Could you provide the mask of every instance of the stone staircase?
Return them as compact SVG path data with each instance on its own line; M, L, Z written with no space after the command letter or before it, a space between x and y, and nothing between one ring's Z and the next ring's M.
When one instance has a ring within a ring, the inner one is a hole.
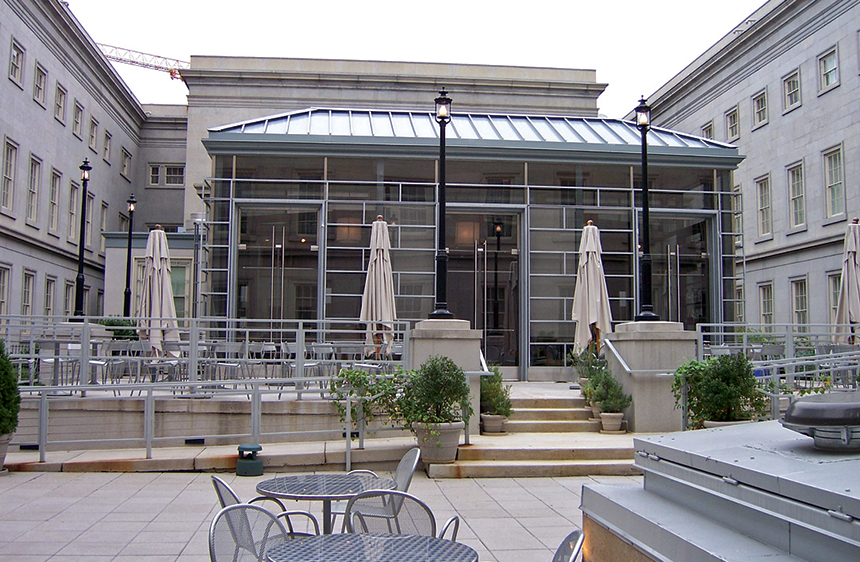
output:
M460 447L457 461L450 465L430 465L428 476L440 478L497 477L537 477L615 475L638 475L642 472L634 465L634 452L631 436L600 435L600 421L590 421L591 412L581 397L559 398L512 398L514 412L507 422L507 434L497 436L483 435L468 446Z

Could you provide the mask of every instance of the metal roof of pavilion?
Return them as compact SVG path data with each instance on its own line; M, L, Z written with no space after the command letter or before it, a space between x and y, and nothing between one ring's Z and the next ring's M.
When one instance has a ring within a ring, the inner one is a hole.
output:
M237 133L244 135L265 135L271 140L278 138L312 136L352 138L354 142L362 138L385 139L438 139L439 129L433 112L425 111L375 109L342 109L310 108L241 122L210 129L215 135ZM583 117L541 116L489 113L454 113L446 129L446 138L453 141L543 143L549 148L562 144L641 147L641 134L633 122L616 119ZM648 136L649 147L736 149L732 145L666 129L653 127Z

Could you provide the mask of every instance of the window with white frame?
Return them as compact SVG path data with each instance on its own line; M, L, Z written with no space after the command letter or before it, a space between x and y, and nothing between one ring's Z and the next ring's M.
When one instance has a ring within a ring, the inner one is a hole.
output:
M62 180L62 175L58 170L53 170L52 172L50 188L48 224L49 230L54 231L58 230L59 210L59 203Z
M149 176L149 185L161 185L161 166L157 165L150 165L149 168L150 171Z
M38 211L39 189L41 178L41 161L31 155L30 161L29 178L27 198L27 212L26 216L28 221L38 221Z
M742 238L743 230L742 197L742 186L739 184L732 187L732 209L733 213L732 218L732 224L733 232L735 235L735 242L736 246L742 245L743 237Z
M67 236L69 240L73 241L77 239L78 233L78 222L77 210L79 207L79 186L72 181L70 184L70 199L68 213L68 231Z
M44 304L43 312L45 316L53 316L54 312L56 285L56 279L51 277L46 277L45 285Z
M701 126L701 135L703 138L712 139L714 138L713 121Z
M11 269L6 266L0 266L0 315L8 314L9 286L9 281L11 274Z
M790 228L800 227L806 223L805 216L805 193L803 163L798 163L787 168L787 180L789 191L790 208L789 210Z
M31 271L24 271L21 300L21 314L24 316L31 316L33 313L33 304L34 294L33 294L35 282L35 274Z
M63 86L58 83L57 84L55 92L54 112L54 116L60 123L65 123L67 92Z
M86 247L92 247L93 229L93 210L94 196L88 192L86 202L85 241Z
M165 169L165 185L184 185L184 166L167 166Z
M121 156L121 163L120 172L124 177L129 178L130 176L131 154L123 148Z
M63 307L63 313L66 317L72 315L74 311L75 299L75 286L74 282L67 281L64 286Z
M768 113L767 94L766 90L753 96L752 100L753 120L753 127L756 128L768 123Z
M89 297L90 291L89 287L85 286L83 292L83 303L82 310L85 316L89 314Z
M735 107L726 112L725 116L727 140L732 141L740 137L739 124L739 117L738 108Z
M837 147L824 153L825 193L827 217L833 217L844 213L844 196L843 175L842 152L841 147Z
M99 252L104 254L106 247L106 242L105 238L103 234L107 229L108 204L106 202L102 202L101 211L100 209L99 225L101 236L99 242Z
M737 285L735 291L735 301L734 308L735 316L734 321L740 323L745 323L744 314L744 293L742 285Z
M104 291L100 289L97 292L97 304L96 315L104 315Z
M755 180L757 198L758 210L757 214L758 218L758 236L764 236L772 234L772 203L771 190L769 176L765 176Z
M773 287L772 283L759 284L759 294L760 316L759 320L761 324L773 324L774 319L773 314Z
M90 149L97 152L98 122L94 119L91 118L90 122L89 131L89 141L88 141Z
M17 164L18 146L9 140L6 140L5 147L3 169L2 188L0 188L0 207L8 210L12 209L14 193Z
M839 298L841 290L841 272L836 272L828 274L828 301L830 314L829 315L831 324L836 324Z
M13 39L11 46L9 74L9 78L19 86L23 88L23 80L25 52L24 48L19 43Z
M110 164L111 142L112 136L109 132L105 131L104 135L102 155L103 159L106 163Z
M801 92L800 71L796 70L783 78L783 109L786 111L793 109L801 105Z
M82 126L84 109L79 103L75 102L73 113L73 134L80 138L82 137Z
M128 232L130 225L130 220L128 216L123 213L119 213L118 218L119 232Z
M48 73L38 62L35 67L33 91L33 99L42 106L45 106L46 100L46 91L48 80Z
M799 329L799 331L805 331L802 327L809 323L808 314L808 301L807 280L804 278L800 279L795 279L791 281L792 304L792 314L793 322Z
M822 93L836 87L839 83L838 50L834 47L818 57L819 79L819 91Z

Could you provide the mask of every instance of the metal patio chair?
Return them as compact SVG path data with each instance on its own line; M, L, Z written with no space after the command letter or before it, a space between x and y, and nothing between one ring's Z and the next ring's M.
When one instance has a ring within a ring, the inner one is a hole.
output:
M266 496L257 496L246 502L242 502L234 491L225 481L218 477L213 475L212 480L219 502L222 508L243 503L252 504L259 502L268 501L272 502L277 505L278 510L275 514L276 519L283 519L290 537L319 535L319 525L315 516L307 511L297 510L286 510L284 505L279 499ZM308 520L308 523L312 525L314 529L313 533L296 530L293 517L302 517Z
M582 531L578 529L570 533L562 542L557 549L551 562L575 562L582 548L584 540L584 535Z
M348 501L344 516L347 533L385 533L436 536L436 522L431 510L418 498L407 493L394 490L370 490L356 495Z
M270 512L261 507L248 504L236 504L225 507L217 513L210 526L209 535L209 553L211 562L265 562L267 549L291 539L287 530L279 520Z

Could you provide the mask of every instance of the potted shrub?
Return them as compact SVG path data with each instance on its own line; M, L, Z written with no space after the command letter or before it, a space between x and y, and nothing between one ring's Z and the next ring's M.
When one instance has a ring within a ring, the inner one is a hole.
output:
M594 353L590 345L579 354L569 353L569 362L576 368L580 378L580 392L587 405L592 408L592 418L600 419L600 401L603 397L603 388L602 381L607 375L611 377L604 358Z
M0 340L0 473L5 472L3 466L9 442L18 425L18 416L20 408L20 396L15 371L5 349L4 341Z
M405 378L401 369L396 375L372 374L360 369L342 369L337 377L333 377L330 382L330 390L334 398L334 404L343 423L346 419L346 401L347 397L351 398L350 407L350 418L353 428L357 428L363 423L370 423L380 413L388 413L394 411L394 403L398 390L398 382Z
M483 433L503 433L506 421L512 412L512 405L510 396L511 386L503 384L503 379L498 367L494 364L491 368L491 375L481 377L480 388L480 416Z
M624 415L623 411L631 405L632 401L632 396L624 393L622 385L608 372L601 378L601 386L598 392L600 397L598 402L601 410L600 416L603 432L620 432Z
M692 360L682 365L676 370L672 388L676 407L683 408L686 393L686 415L689 428L696 429L722 423L754 420L769 410L768 398L757 390L759 385L747 356L743 354L716 356L703 361Z

